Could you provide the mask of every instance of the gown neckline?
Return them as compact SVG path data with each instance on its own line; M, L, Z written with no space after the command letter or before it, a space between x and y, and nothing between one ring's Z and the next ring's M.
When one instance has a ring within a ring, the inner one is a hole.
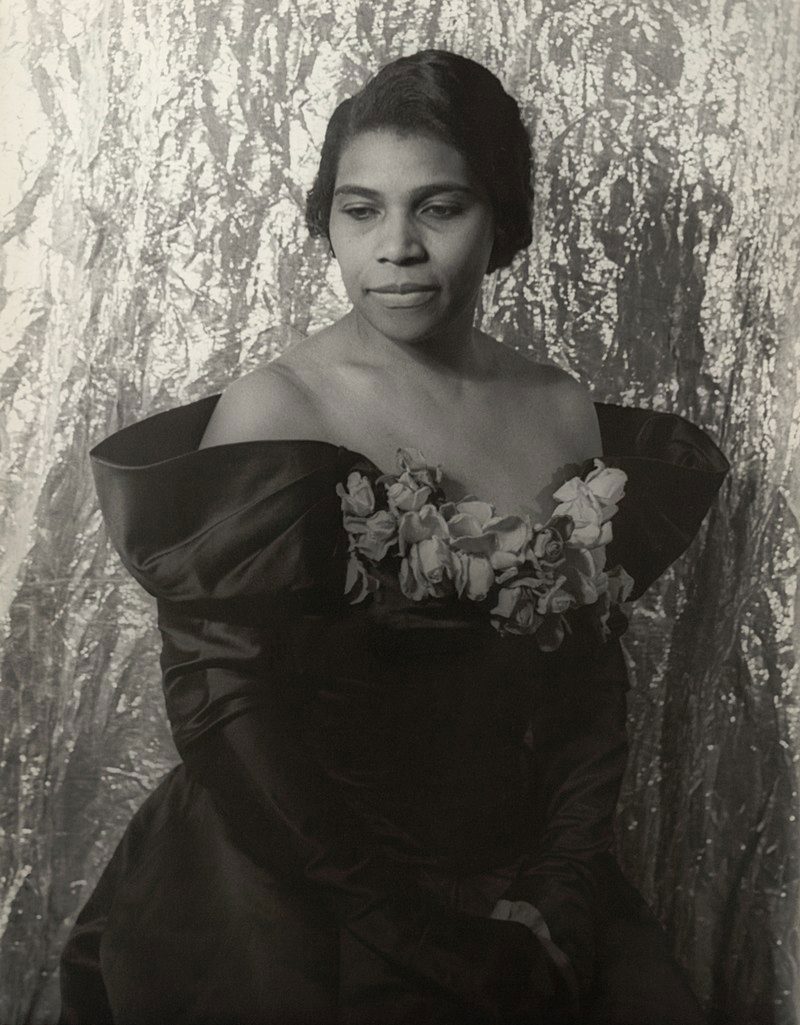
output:
M294 437L290 438L264 438L225 442L200 448L199 444L211 414L222 393L216 392L180 406L158 411L119 429L105 438L91 449L90 454L93 460L111 468L129 469L162 466L172 462L216 451L278 448L285 446L315 447L335 453L339 456L353 457L353 462L367 464L380 475L388 473L363 452L336 441L317 438ZM115 449L126 435L138 434L144 425L155 424L158 419L174 416L176 412L200 407L209 404L209 416L202 419L200 436L195 444L184 448L175 454L141 463L121 462L114 458L111 452L106 453L112 442ZM594 401L601 430L603 426L598 407L640 414L643 419L637 434L641 434L651 419L663 417L681 421L699 434L701 430L679 414L667 411L653 410L643 407ZM674 461L650 453L640 454L631 452L617 453L613 449L590 455L584 462L590 462L596 459L609 460L626 459L674 466ZM703 474L708 472L706 468L683 464L682 469Z
M321 541L311 539L312 526L327 538L341 527L340 503L334 486L353 470L384 472L367 455L340 443L316 438L256 439L198 448L220 392L158 412L119 429L92 448L89 454L101 508L111 539L131 574L153 594L184 598L214 592L234 594L241 581L233 568L246 553L256 560L272 536L278 540L295 520L304 533L308 580L318 574ZM689 547L730 466L710 436L680 415L609 403L595 403L601 428L602 454L595 458L627 472L626 495L616 515L608 561L623 564L636 583L634 599Z

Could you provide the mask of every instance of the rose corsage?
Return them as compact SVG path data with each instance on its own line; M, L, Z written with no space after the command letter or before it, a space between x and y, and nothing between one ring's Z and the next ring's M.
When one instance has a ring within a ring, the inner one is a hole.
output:
M611 520L624 493L625 473L596 459L587 474L571 478L552 495L558 503L546 524L532 523L528 516L498 515L491 504L469 495L457 502L448 501L441 487L442 467L428 465L419 450L398 450L398 474L383 474L373 481L359 471L350 472L345 485L337 484L350 551L344 591L352 603L359 603L381 586L371 569L385 560L395 560L402 594L416 602L452 596L486 606L493 626L502 634L534 635L541 650L557 650L570 626L566 613L581 606L596 606L599 628L605 637L611 605L626 601L634 582L621 566L605 569L606 547L612 537Z

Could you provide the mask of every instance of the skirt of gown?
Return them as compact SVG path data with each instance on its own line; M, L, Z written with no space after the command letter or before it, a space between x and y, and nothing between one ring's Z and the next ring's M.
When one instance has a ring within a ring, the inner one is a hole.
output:
M487 1018L473 1016L436 987L387 963L339 926L314 897L252 861L234 841L203 787L191 780L182 764L171 771L136 813L67 941L61 960L62 1007L58 1025L376 1025L485 1025ZM658 921L609 856L594 985L580 1016L581 1025L701 1025L705 1019ZM428 883L458 909L487 916L513 875L513 865L476 878L431 877ZM558 1025L575 1020L568 1016L528 1025Z

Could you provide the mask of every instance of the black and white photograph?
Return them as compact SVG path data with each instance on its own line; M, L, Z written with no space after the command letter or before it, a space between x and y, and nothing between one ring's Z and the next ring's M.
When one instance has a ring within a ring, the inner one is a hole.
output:
M800 681L796 669L800 543L800 11L797 0L137 0L10 0L0 12L0 738L0 1024L5 1025L800 1025Z

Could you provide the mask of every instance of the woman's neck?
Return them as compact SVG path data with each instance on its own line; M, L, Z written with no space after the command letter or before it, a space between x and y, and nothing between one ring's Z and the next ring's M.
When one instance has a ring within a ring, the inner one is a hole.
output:
M486 377L494 363L472 322L455 323L436 335L423 340L410 342L389 338L377 330L355 310L351 310L339 323L352 348L352 353L357 362L383 367L389 366L440 376L444 379L473 379Z

